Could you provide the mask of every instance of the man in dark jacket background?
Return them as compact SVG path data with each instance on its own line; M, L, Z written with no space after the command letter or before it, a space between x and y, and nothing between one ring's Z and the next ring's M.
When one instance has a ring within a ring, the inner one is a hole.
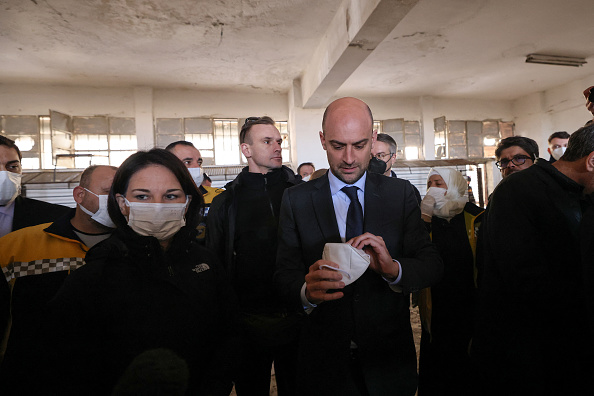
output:
M54 221L55 220L69 211L68 207L62 206L20 196L21 190L22 165L21 167L22 155L17 145L12 140L0 135L0 238L8 233L22 228Z
M504 178L492 195L480 238L483 262L475 333L472 346L472 355L479 369L477 394L486 395L536 394L541 395L584 394L591 392L594 366L594 350L587 323L592 313L587 309L586 298L590 292L584 284L585 268L591 267L592 256L583 264L580 255L579 229L582 216L588 205L583 195L594 193L594 125L577 130L570 138L567 152L553 164L539 158L533 166Z
M241 150L249 163L235 179L225 186L226 190L214 199L207 220L206 234L207 246L214 251L225 266L240 304L242 331L241 371L236 384L237 395L269 394L271 366L274 360L276 378L279 395L291 394L295 388L295 377L296 347L300 316L286 314L278 297L273 293L272 281L275 265L277 246L277 232L282 195L286 189L300 182L289 168L282 166L281 136L271 117L251 117L246 119L240 133Z

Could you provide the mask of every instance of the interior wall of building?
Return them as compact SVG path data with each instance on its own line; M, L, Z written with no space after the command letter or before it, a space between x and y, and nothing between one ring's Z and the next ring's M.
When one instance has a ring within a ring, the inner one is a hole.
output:
M585 106L586 101L582 93L587 87L594 85L594 75L587 78L573 81L546 91L532 94L519 98L512 103L516 135L531 137L538 143L541 157L549 159L547 151L548 145L548 137L555 131L566 131L571 134L593 117L587 110Z
M152 124L153 118L181 117L238 118L267 115L277 120L288 120L291 130L292 159L294 168L301 162L312 161L317 168L327 167L326 156L320 144L318 133L321 129L321 123L324 109L302 109L298 98L292 98L293 93L285 94L275 94L216 92L144 88L112 88L18 85L1 84L0 89L0 114L17 115L45 115L51 109L77 116L104 115L119 117L135 117L137 121L138 147L144 149L151 147L154 143ZM541 148L541 155L545 156L547 139L550 133L559 130L574 131L592 117L585 108L582 91L594 81L594 76L591 78L578 80L550 90L525 96L514 101L487 100L445 99L437 97L407 98L360 97L370 105L376 119L402 118L421 121L425 142L425 158L433 159L433 118L443 116L450 120L474 120L497 119L516 122L516 134L534 138Z

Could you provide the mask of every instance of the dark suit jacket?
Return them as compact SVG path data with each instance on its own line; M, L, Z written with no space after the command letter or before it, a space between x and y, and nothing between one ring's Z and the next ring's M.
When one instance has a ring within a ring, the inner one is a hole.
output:
M321 304L307 318L300 347L299 378L303 378L299 392L303 394L350 395L354 388L348 368L351 340L357 344L370 395L414 395L416 388L416 357L409 317L409 293L429 286L440 280L443 272L443 265L423 223L412 185L408 181L368 173L366 181L364 231L382 236L392 257L400 262L402 270L401 286L405 293L394 292L380 275L368 269L363 276L344 290L345 296L338 300ZM300 294L308 268L321 258L325 242L341 242L330 191L327 174L320 178L286 190L283 198L279 228L279 245L275 286L291 308L303 312Z
M70 209L68 207L28 198L18 196L15 201L15 206L12 231L27 227L50 222L54 222L58 218L66 214Z

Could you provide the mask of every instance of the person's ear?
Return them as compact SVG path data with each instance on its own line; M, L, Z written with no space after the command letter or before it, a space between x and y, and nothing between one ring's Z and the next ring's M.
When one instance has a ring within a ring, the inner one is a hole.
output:
M252 157L250 145L246 143L242 143L240 146L241 151L243 155L247 158L251 158Z
M594 152L592 152L587 156L586 161L586 168L588 172L594 172Z
M75 201L77 204L81 204L86 192L84 188L80 186L76 186L73 190L73 197Z
M319 133L321 144L324 150L327 150L326 146L326 142L324 134L321 130Z
M377 129L373 129L372 131L372 135L371 148L373 149L374 146L377 138Z
M551 156L552 154L552 152L550 147L548 148L547 149L548 152Z
M129 216L129 208L126 204L124 196L123 197L120 193L116 194L116 199L121 212L126 218Z

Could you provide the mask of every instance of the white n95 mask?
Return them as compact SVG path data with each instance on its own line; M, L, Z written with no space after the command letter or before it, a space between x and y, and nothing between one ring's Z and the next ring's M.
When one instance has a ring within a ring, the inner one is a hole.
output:
M446 197L445 196L447 192L447 189L442 188L438 187L431 187L427 189L427 195L429 195L435 198L435 208L440 208L444 206L447 201Z
M108 201L108 195L98 195L87 189L83 187L83 189L92 194L98 197L99 201L99 206L98 211L94 213L87 209L80 203L79 206L83 212L91 216L91 219L98 223L110 228L115 228L116 226L111 219L108 213L107 203Z
M189 201L188 196L185 203L156 203L130 202L124 198L126 204L129 208L128 225L133 230L140 235L147 236L152 236L161 241L167 240L177 233L185 224L185 215L186 207Z
M322 259L325 260L331 261L338 264L340 268L336 268L325 265L321 265L320 268L325 268L338 271L343 274L342 280L345 284L345 286L355 282L366 271L370 264L370 256L362 250L357 249L350 245L345 243L326 243L323 252Z
M6 171L0 171L0 206L4 206L8 205L13 202L20 193L21 189L21 184L22 174Z
M187 168L191 176L195 182L197 187L200 187L204 179L204 175L202 169L203 168Z
M553 150L552 151L552 155L555 160L559 160L563 155L567 149L567 147L559 147Z

